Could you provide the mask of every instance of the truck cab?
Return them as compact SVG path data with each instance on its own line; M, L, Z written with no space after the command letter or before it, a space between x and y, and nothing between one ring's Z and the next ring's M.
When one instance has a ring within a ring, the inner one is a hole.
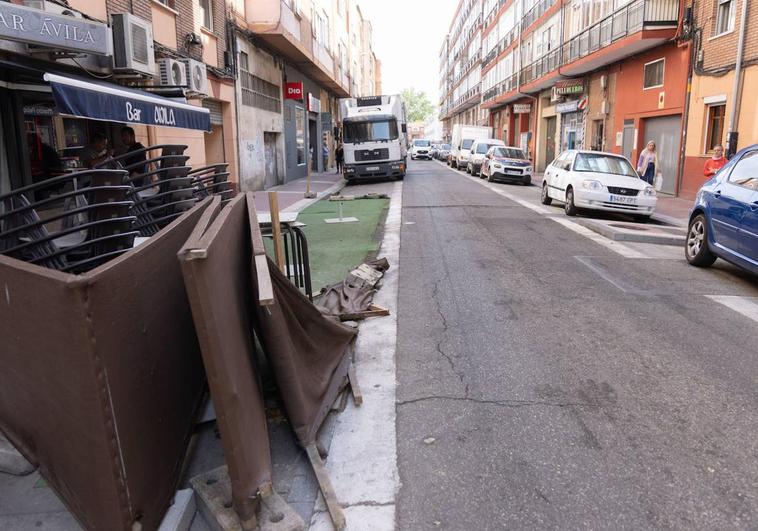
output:
M405 108L399 96L377 96L364 98L349 98L340 100L342 114L344 162L343 176L348 182L381 177L402 179L406 172L407 150Z

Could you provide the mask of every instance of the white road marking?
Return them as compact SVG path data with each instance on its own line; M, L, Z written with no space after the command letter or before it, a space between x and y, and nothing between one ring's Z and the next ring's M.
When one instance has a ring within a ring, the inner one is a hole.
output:
M648 256L626 245L609 239L585 227L558 215L554 210L551 210L527 201L505 191L495 183L491 183L476 177L464 175L470 180L489 189L494 192L522 206L542 215L546 216L550 219L608 249L626 258L641 259L646 259Z
M757 322L758 322L758 297L727 296L713 295L706 295L706 297L727 307Z
M604 269L600 267L593 263L589 257L578 256L574 256L574 258L586 266L594 272L599 276L626 294L628 292L627 288L620 282L616 280Z
M399 487L397 462L396 419L396 354L400 234L402 210L402 182L395 182L384 229L384 236L378 256L387 258L391 266L384 276L383 285L374 298L374 304L390 309L390 315L365 321L361 324L355 351L356 371L364 397L363 405L356 408L350 399L344 412L334 418L335 428L326 464L339 502L345 509L348 530L354 531L365 530L394 530L396 497ZM323 499L319 496L310 525L310 530L331 531L333 527L324 506Z

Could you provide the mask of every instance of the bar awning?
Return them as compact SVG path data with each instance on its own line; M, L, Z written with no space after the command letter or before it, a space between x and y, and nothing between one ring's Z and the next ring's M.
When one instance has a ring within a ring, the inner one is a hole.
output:
M50 83L57 108L61 114L65 114L93 119L117 122L210 131L211 127L209 110L142 91L119 86L114 84L97 83L50 73L45 73L44 80Z

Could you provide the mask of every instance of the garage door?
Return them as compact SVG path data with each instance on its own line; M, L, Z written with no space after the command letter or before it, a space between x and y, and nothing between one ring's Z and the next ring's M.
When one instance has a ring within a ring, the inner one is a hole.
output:
M681 130L681 115L668 116L646 119L644 125L643 147L650 139L656 143L660 168L663 178L661 192L674 195L676 183L678 162L680 150Z

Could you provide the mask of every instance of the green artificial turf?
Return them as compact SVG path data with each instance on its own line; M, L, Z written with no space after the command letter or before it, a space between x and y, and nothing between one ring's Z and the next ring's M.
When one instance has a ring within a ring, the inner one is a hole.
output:
M317 293L322 287L342 281L348 272L369 258L374 258L381 242L381 231L379 225L383 222L389 203L389 199L359 199L343 202L343 217L357 217L359 222L328 224L323 220L338 217L339 202L326 200L322 200L301 211L297 220L307 225L303 227L308 243L313 292Z

